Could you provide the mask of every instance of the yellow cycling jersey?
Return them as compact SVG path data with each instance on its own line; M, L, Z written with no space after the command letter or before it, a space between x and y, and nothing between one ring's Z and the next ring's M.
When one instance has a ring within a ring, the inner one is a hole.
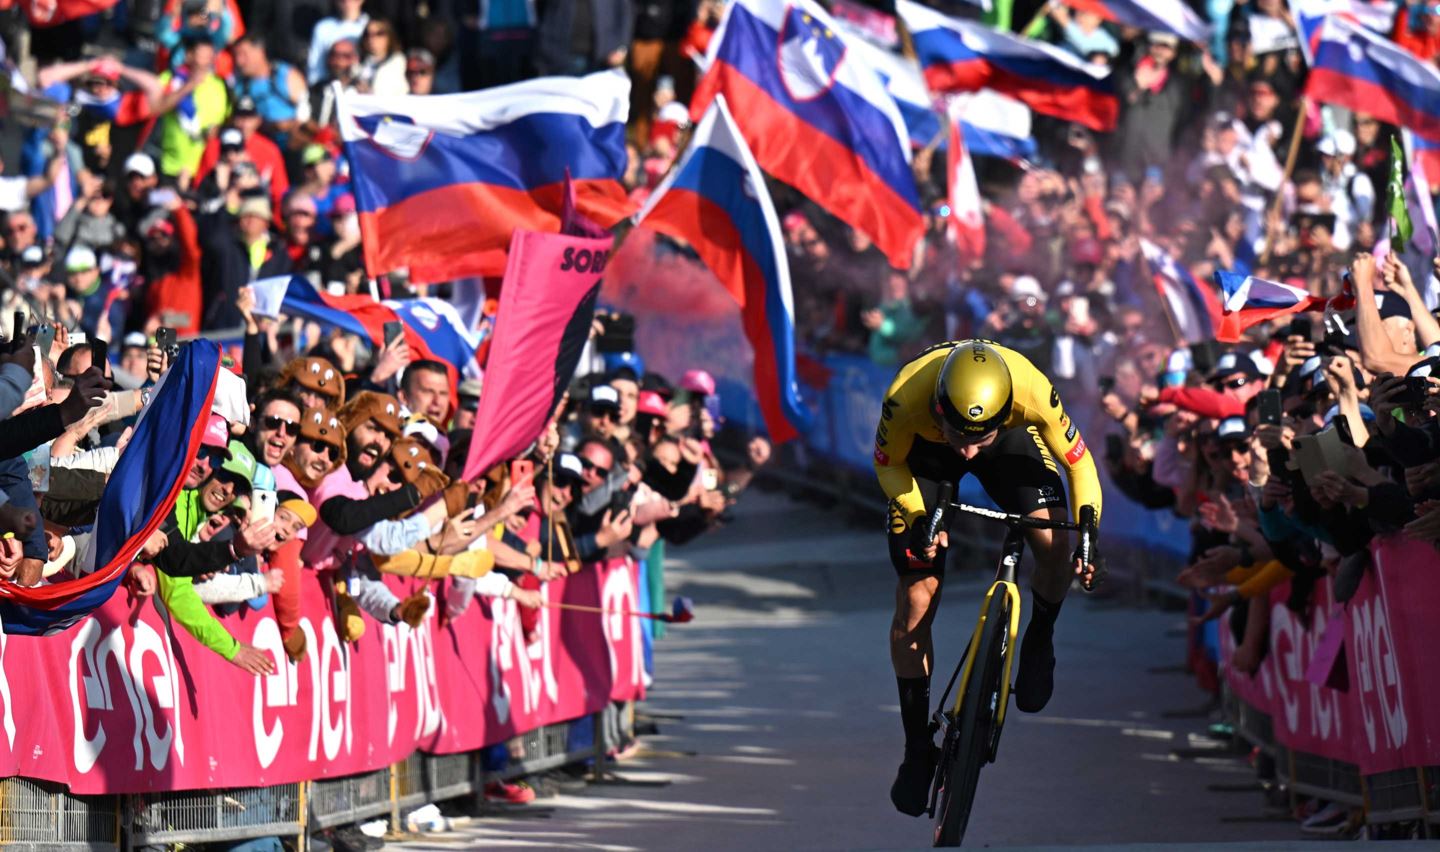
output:
M953 341L933 346L902 367L888 389L876 433L874 465L881 486L908 524L925 514L924 502L907 460L915 438L945 445L945 440L930 406L942 365L953 348L969 341ZM1101 509L1101 489L1095 464L1076 425L1065 413L1057 392L1046 376L1021 354L987 341L1002 356L1011 376L1014 402L1010 415L1001 428L1035 426L1053 456L1064 464L1069 484L1073 518L1078 522L1080 506L1093 505L1098 520Z

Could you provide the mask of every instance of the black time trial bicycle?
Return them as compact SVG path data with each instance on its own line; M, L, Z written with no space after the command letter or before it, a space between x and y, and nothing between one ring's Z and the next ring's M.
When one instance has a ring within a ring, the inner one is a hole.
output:
M1003 544L995 579L982 600L979 619L931 722L931 733L944 732L927 811L934 821L934 847L959 846L966 831L982 767L995 759L1011 690L1011 680L1021 609L1021 595L1015 578L1025 545L1024 531L1035 529L1080 532L1080 555L1085 564L1091 564L1095 523L1093 508L1082 506L1080 523L1037 518L952 502L953 483L942 484L928 530L931 541L946 526L954 511L1003 523L1009 528ZM947 709L946 701L958 682L955 704ZM1098 572L1084 585L1088 592L1100 578Z

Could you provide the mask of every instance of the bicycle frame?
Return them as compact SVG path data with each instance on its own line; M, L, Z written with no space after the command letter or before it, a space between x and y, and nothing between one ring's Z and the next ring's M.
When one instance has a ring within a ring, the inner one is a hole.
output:
M966 652L952 713L958 718L962 702L986 622L990 603L995 594L1002 592L1009 597L1009 637L1004 665L997 725L1003 725L1008 705L1010 682L1018 632L1021 607L1021 595L1016 581L1018 567L1024 551L1024 536L1018 528L1012 528L1005 539L995 579L980 603L980 613Z

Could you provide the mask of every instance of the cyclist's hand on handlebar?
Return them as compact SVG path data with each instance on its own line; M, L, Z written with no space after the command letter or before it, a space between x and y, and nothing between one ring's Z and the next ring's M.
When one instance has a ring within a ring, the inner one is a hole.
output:
M933 541L928 539L927 531L922 521L917 521L916 525L911 529L908 550L912 558L925 563L932 563L935 559L939 548L948 546L948 532L943 530L939 532Z
M1083 587L1088 591L1095 587L1098 576L1098 566L1094 553L1089 563L1082 562L1078 549L1073 558L1072 567L1076 576L1080 578Z

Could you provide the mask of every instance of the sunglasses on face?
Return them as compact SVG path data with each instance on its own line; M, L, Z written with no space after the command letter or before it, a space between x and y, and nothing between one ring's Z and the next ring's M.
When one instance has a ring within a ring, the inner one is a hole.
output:
M602 467L581 456L580 461L583 469L596 472L601 476L608 476L611 472L611 468L607 467Z
M299 435L299 425L297 422L274 416L263 416L261 419L261 428L267 431L280 432L285 435L294 436Z
M1233 390L1241 388L1248 384L1249 379L1245 377L1238 377L1228 380L1216 380L1211 383L1215 389L1229 389Z
M308 442L309 447L315 454L331 460L335 458L337 452L334 446L320 440L316 439Z
M599 408L591 407L589 411L591 418L599 420L618 420L618 413L612 409L608 408Z

